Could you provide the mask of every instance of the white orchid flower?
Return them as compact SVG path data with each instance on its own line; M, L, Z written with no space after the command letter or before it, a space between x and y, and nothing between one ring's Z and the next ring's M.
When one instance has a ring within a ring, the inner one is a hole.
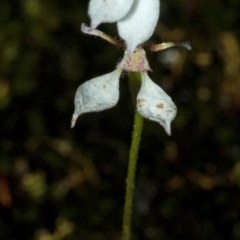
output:
M125 48L125 53L123 58L114 71L99 77L91 79L78 87L75 97L75 108L70 127L74 127L78 116L84 113L106 110L116 105L119 98L119 82L120 76L123 70L129 72L141 72L142 85L137 96L137 110L142 116L157 122L162 125L168 135L171 135L171 121L176 117L177 108L170 97L156 84L150 79L147 73L150 69L143 46L138 46L148 40L152 34L156 26L159 16L159 0L90 0L89 7L89 15L91 19L91 27L82 24L81 29L84 33L97 36L119 47ZM111 37L96 29L98 25L104 22L117 22L119 35L124 39L126 44ZM164 43L151 46L147 48L152 51L160 51L175 46L181 46L191 50L189 43Z

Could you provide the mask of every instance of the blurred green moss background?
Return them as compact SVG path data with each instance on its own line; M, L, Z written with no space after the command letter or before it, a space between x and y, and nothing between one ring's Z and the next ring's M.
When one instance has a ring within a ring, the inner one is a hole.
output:
M73 111L73 100L77 87L86 80L112 71L123 55L123 51L97 38L85 35L80 32L80 24L84 22L88 24L87 7L89 1L2 0L0 4L0 153L0 240L120 240L124 195L125 181L134 110L129 92L127 74L121 78L121 97L117 106L107 111L86 114L80 117L74 129L70 130L70 122ZM240 240L240 52L240 27L240 1L208 0L169 0L161 2L161 14L159 23L155 32L149 43L190 41L193 50L188 53L185 49L175 48L157 53L147 53L152 71L149 76L169 93L178 107L178 114L172 125L172 136L168 137L157 123L145 120L144 131L140 150L136 186L133 232L133 240L175 240L179 239L212 240ZM117 36L116 26L112 24L102 24L99 29L113 36Z

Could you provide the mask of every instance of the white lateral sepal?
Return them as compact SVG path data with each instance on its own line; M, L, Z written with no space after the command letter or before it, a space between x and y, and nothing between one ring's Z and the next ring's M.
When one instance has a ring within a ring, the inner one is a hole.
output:
M140 75L142 75L142 85L140 90L137 96L137 109L140 114L145 117L151 120L158 122L163 126L165 130L168 135L171 135L171 126L170 126L172 121L175 117L177 112L177 108L170 97L156 84L151 80L147 74L147 72L144 72Z
M112 107L116 105L119 99L119 80L122 70L122 69L118 68L112 72L99 77L94 78L84 83L78 87L75 97L74 101L75 107L74 113L72 117L71 126L73 128L77 119L79 115L89 112L101 111Z
M135 0L90 0L89 4L88 13L91 19L91 28L94 29L100 24L103 23L110 23L115 22L121 19L127 14L131 7L134 1Z
M149 39L153 33L159 18L160 4L159 0L135 0L130 10L126 16L117 23L118 27L118 31L121 38L126 42L128 55L130 56L138 45L141 44Z

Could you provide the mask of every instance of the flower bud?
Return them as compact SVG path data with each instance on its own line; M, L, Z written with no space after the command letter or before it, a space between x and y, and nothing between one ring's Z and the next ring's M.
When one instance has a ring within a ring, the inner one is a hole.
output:
M126 42L128 55L131 56L136 47L149 39L153 33L159 18L160 5L159 0L135 0L130 10L126 16L117 23L118 27L118 31L121 38Z
M72 118L71 125L72 129L75 125L75 123L79 115L89 112L101 111L112 107L116 105L118 101L119 97L119 80L122 70L121 68L118 68L112 72L99 77L97 77L86 82L79 86L76 93L74 101L75 105L75 110Z
M118 21L126 15L130 9L132 5L134 0L91 0L89 3L88 13L91 19L91 29L95 29L98 25L105 22L106 23L110 23Z
M157 85L150 79L146 72L142 72L142 85L140 90L137 96L137 109L140 114L145 117L149 119L157 122L161 124L165 130L168 135L171 135L171 125L170 127L171 122L175 117L176 116L177 108L170 97Z

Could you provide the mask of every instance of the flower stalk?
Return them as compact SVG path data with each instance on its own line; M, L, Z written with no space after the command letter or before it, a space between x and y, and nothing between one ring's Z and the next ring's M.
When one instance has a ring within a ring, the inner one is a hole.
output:
M135 179L137 162L140 142L141 140L141 135L143 127L143 118L138 112L136 108L134 118L134 126L132 136L132 140L129 154L129 158L128 171L126 181L126 189L123 219L122 240L130 240L131 234L131 228L133 208L133 201L135 185ZM138 73L132 72L130 73L129 74L129 82L132 95L135 95L135 93L141 85L141 75Z

